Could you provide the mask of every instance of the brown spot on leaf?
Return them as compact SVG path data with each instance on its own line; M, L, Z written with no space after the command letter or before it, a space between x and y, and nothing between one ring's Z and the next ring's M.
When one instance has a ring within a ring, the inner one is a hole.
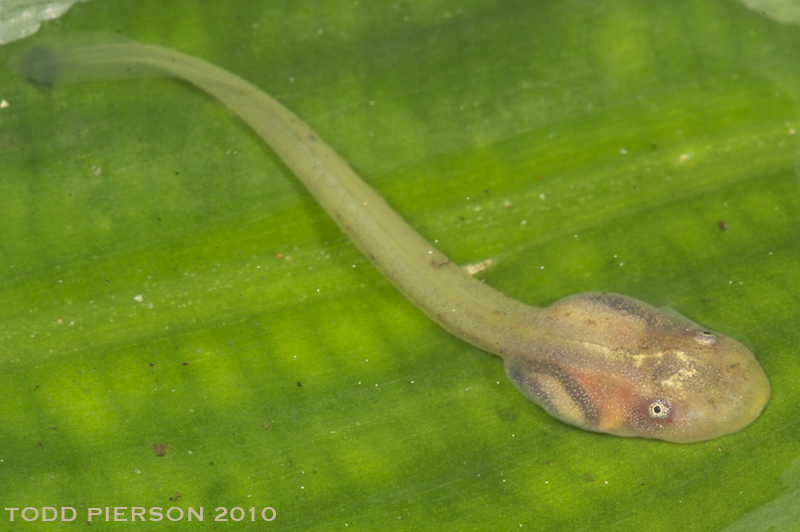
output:
M727 226L726 222L722 221L719 221L718 224L720 231L725 231L727 228Z
M168 452L168 442L164 440L157 440L150 444L150 446L154 454L158 457L164 457Z

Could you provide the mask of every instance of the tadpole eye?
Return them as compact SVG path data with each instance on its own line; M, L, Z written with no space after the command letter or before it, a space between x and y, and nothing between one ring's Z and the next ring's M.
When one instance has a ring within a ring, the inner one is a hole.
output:
M669 401L665 399L658 399L651 402L648 406L648 413L651 418L663 419L668 417L671 409L671 406Z
M713 333L706 331L702 331L695 334L695 338L698 343L705 345L711 345L717 342L717 337Z

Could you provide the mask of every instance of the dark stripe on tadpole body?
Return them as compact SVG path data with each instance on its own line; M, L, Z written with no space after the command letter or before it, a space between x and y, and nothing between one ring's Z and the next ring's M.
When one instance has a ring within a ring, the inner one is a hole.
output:
M511 376L513 381L522 382L531 390L542 404L557 412L561 410L550 399L541 385L537 375L541 375L553 378L560 384L572 401L581 411L587 424L596 425L599 417L597 407L581 384L567 372L558 365L539 360L526 359L520 364L515 364L513 370L516 375Z
M585 298L586 300L599 303L613 310L630 314L641 318L646 321L648 321L650 314L643 309L642 306L631 301L627 298L615 294L607 293L597 293Z

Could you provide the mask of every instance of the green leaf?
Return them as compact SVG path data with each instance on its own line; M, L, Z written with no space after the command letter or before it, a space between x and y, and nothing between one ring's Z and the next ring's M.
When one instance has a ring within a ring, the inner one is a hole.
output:
M744 431L707 442L683 445L589 433L564 425L524 399L504 377L501 361L453 338L423 316L375 271L261 140L218 103L184 83L164 79L39 87L0 70L0 205L0 487L3 508L74 507L73 527L85 527L89 508L102 508L91 524L107 525L105 508L147 508L203 509L208 524L218 507L245 509L243 525L267 506L276 509L274 525L293 530L693 530L792 529L780 511L797 503L798 420L791 406L800 401L800 368L796 356L800 204L796 167L800 26L783 25L731 1L609 2L522 1L330 2L107 0L77 4L63 17L42 26L44 36L108 30L199 56L255 83L306 120L417 229L459 264L493 260L480 278L518 299L540 306L581 291L608 290L673 308L750 346L768 375L774 392L762 416ZM0 47L0 64L42 36ZM164 519L147 527L192 530L187 514L179 524ZM24 530L27 522L5 510L0 521Z

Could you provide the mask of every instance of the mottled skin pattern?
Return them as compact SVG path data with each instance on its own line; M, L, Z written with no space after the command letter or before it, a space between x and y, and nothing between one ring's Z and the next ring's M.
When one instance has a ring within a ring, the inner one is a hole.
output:
M587 430L681 442L701 441L740 430L757 418L769 396L769 383L753 355L740 342L709 331L668 309L659 309L627 297L604 293L588 293L567 297L542 310L516 301L471 277L418 234L304 122L258 88L231 73L196 58L160 47L127 41L79 46L59 45L31 50L17 61L16 68L31 79L50 83L110 78L173 77L187 80L220 100L258 133L303 183L331 217L374 264L411 302L455 336L504 358L507 375L522 393L561 421Z

